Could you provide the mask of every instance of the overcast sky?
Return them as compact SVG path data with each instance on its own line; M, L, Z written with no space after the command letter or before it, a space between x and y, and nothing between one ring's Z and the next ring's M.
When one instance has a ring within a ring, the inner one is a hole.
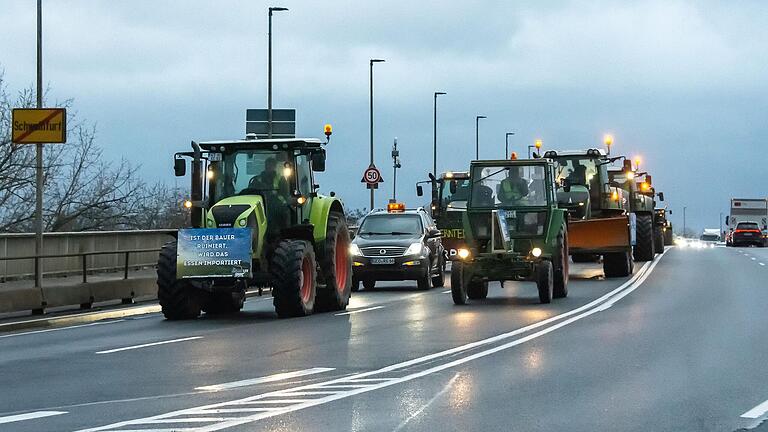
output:
M729 197L765 197L768 96L768 4L762 1L526 1L278 1L234 0L210 1L140 1L44 0L44 79L58 99L74 98L79 117L97 123L99 140L110 158L123 156L142 165L146 178L172 181L172 152L189 149L189 141L243 137L245 108L266 107L267 8L274 5L291 8L274 16L274 107L297 108L299 135L321 136L324 123L335 125L326 173L321 176L322 191L335 190L350 207L367 207L368 195L359 181L368 161L368 58L386 58L375 70L376 161L386 180L376 198L381 206L391 194L391 143L397 136L404 168L398 173L399 195L409 204L417 204L413 184L431 170L433 91L448 92L439 100L439 170L465 168L474 155L475 115L486 115L480 126L480 158L503 158L505 132L516 132L511 146L521 154L538 137L549 150L598 147L606 131L615 135L614 152L641 156L658 189L664 191L676 223L682 226L682 207L687 205L688 225L696 228L717 227L719 212L727 212ZM0 28L0 63L12 90L35 83L35 2L31 0L2 0L3 24Z

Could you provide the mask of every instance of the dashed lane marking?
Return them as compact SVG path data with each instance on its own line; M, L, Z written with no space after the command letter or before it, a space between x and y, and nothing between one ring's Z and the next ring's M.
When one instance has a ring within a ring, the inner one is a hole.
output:
M201 336L190 337L170 340L156 342L137 345L119 348L101 351L96 352L96 354L107 354L124 351L144 348L148 347L168 344L193 340L200 339L204 338Z
M0 417L0 424L10 423L41 418L59 415L66 414L68 413L64 411L38 411L24 414L20 414L2 417Z
M375 307L371 307L360 309L358 309L341 313L334 314L336 315L334 316L339 316L350 315L363 312L380 309L386 307L384 306L373 306Z
M743 414L739 417L752 419L756 419L760 417L765 414L768 410L768 399Z

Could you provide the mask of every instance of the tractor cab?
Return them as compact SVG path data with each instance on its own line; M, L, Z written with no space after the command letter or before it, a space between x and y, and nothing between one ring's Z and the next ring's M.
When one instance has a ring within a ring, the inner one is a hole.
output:
M430 180L417 183L417 196L424 196L422 184L434 183L435 187L432 192L432 199L430 210L437 227L442 233L442 240L447 260L457 260L457 252L464 244L464 231L462 223L462 213L466 210L469 197L469 171L445 171L437 179L430 173Z

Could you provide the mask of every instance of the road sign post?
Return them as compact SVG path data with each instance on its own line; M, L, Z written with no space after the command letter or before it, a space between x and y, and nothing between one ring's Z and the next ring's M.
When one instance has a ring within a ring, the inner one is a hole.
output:
M62 108L55 108L51 109L45 108L16 108L12 110L12 142L18 144L57 143L66 143L66 109Z

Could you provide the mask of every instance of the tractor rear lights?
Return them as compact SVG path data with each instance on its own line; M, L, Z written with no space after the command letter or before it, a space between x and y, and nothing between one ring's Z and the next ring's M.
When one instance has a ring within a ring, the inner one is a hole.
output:
M403 203L389 203L387 206L387 211L390 213L400 213L405 211L405 204Z

